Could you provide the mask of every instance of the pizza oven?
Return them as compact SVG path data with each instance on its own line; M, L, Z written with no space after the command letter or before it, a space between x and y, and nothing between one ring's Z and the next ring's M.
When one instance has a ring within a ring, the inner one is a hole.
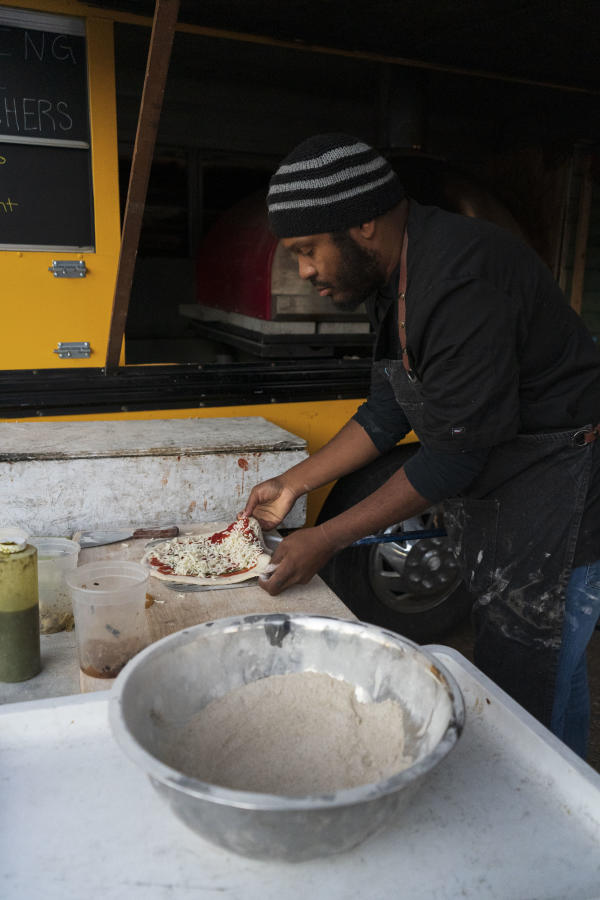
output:
M196 305L182 307L182 313L193 321L198 332L205 339L212 339L259 357L278 357L370 355L372 338L364 307L350 313L337 310L331 300L318 295L310 283L300 279L295 261L269 230L264 193L260 192L245 199L221 215L202 241L196 260Z

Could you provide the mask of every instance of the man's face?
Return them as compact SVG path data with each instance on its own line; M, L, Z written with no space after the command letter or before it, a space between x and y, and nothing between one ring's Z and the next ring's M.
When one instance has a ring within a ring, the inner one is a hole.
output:
M321 234L303 237L282 239L282 242L297 258L300 277L311 282L321 296L329 296L338 308L349 311L356 309L369 295L384 285L386 280L382 265L373 251L363 247L347 232L331 234Z

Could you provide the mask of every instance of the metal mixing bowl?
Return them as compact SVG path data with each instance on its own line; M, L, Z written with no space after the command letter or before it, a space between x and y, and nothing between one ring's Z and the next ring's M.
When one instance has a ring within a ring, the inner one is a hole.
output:
M409 640L372 625L318 616L275 614L224 619L185 629L152 644L129 662L116 681L110 696L110 720L113 734L124 752L147 773L154 787L180 819L207 840L244 856L298 861L348 850L398 818L399 811L409 802L419 784L456 744L464 724L464 704L458 684L436 659ZM228 789L186 776L166 763L164 733L170 727L190 720L208 703L237 688L264 677L309 671L323 673L356 685L363 699L377 702L391 698L401 704L405 713L406 749L415 761L410 767L383 781L321 795L290 797Z

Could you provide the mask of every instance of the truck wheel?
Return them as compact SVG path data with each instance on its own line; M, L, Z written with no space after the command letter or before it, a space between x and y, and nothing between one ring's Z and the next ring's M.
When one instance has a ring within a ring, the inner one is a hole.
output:
M397 542L348 548L335 555L319 574L359 619L388 628L420 643L436 641L467 616L471 608L472 598L462 581L449 541L446 537L406 541L402 539L402 532L444 526L440 508L433 507L422 515L391 526L385 532L399 535ZM416 447L401 446L354 473L339 480L325 501L317 522L325 521L359 502L379 487L416 451Z

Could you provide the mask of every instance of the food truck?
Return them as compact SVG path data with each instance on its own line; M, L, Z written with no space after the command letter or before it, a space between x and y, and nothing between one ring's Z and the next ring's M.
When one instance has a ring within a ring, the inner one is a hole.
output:
M352 414L368 391L371 339L365 312L341 313L303 284L266 226L264 196L270 173L290 147L312 132L337 130L361 135L388 155L413 197L470 215L483 216L511 228L536 248L596 336L600 333L597 157L598 88L580 14L565 7L525 16L499 2L491 19L473 7L450 11L442 2L399 13L394 3L378 3L367 13L325 3L285 9L276 3L35 0L0 2L0 270L2 274L0 413L3 423L100 422L261 417L305 440L309 452L319 449ZM435 637L466 612L469 604L445 539L402 541L402 532L443 525L438 509L392 528L399 541L355 550L331 576L331 585L349 604L356 593L366 599L356 612L420 639ZM361 486L351 479L339 483L329 497L329 515L359 500ZM318 519L328 488L309 497L308 522ZM417 447L411 434L388 463L397 467ZM408 585L404 573L410 554L419 577ZM376 477L387 478L387 462ZM572 52L564 58L567 35Z

